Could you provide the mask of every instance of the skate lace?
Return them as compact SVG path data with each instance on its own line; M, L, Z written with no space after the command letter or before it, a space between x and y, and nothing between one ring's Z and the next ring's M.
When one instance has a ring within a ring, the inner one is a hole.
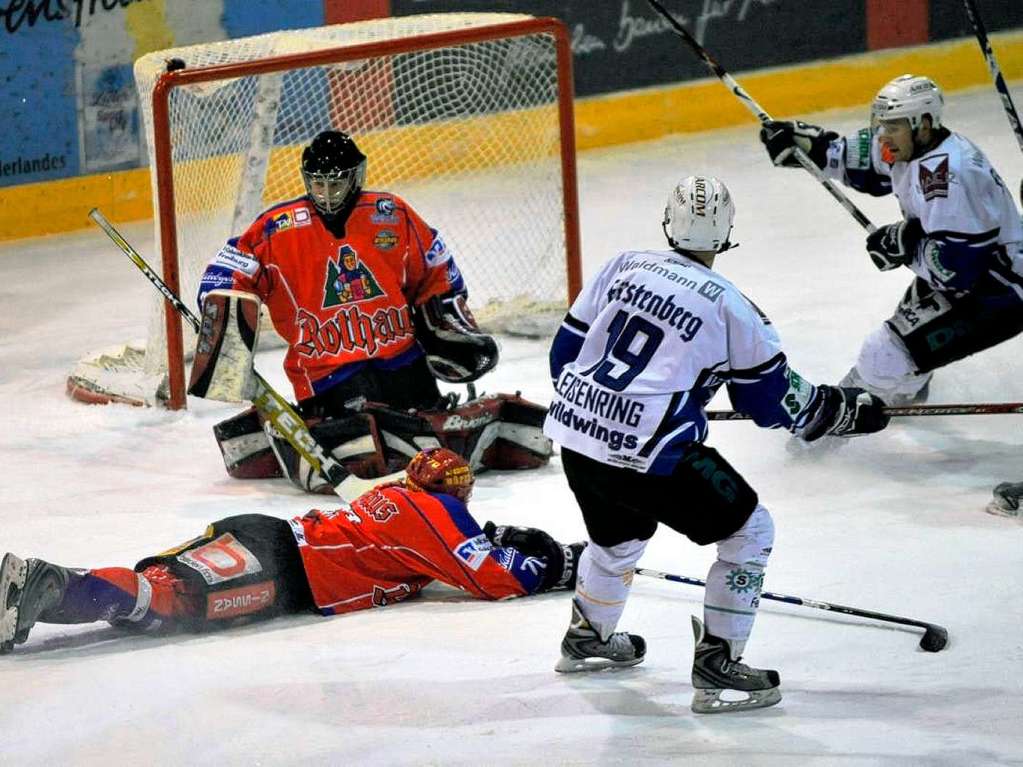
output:
M759 669L754 669L741 662L741 657L733 661L726 657L721 666L721 670L724 674L748 676L756 676L761 673Z

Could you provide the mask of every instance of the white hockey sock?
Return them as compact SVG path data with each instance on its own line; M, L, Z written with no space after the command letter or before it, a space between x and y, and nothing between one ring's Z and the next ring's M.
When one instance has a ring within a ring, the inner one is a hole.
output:
M874 331L864 340L854 367L838 384L844 386L857 386L865 389L888 402L897 399L908 401L925 387L932 377L932 373L916 374L914 361L910 357L903 344L885 325Z
M754 623L763 581L763 575L773 543L774 531L773 521L766 508L759 504L742 528L728 538L718 543L718 558L709 570L704 603L704 621L707 633L729 641L732 660L737 659L742 653Z
M627 601L633 578L635 565L646 546L647 541L632 540L612 547L602 547L590 542L581 555L578 570L575 598L580 610L593 629L606 641L613 633Z

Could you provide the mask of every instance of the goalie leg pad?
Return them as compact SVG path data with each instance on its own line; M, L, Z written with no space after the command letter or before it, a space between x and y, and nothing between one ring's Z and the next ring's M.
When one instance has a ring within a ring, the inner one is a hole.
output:
M263 427L263 421L254 407L213 426L214 435L220 448L228 475L234 478L247 479L279 478L285 476L275 455Z
M255 392L255 374L253 368L253 357L258 337L261 300L253 294L232 290L214 290L207 295L203 304L201 322L188 390L190 395L226 402L239 402L251 399Z
M359 413L350 416L310 423L310 432L319 444L351 473L364 478L378 477L388 473L388 466L382 447L382 442L374 417L369 413ZM264 426L270 447L277 460L282 476L286 476L298 487L306 491L321 494L333 494L333 488L276 430L268 421ZM405 468L406 458L398 468Z
M429 421L442 445L465 457L475 471L490 469L523 469L536 468L546 464L553 452L552 443L542 432L546 409L516 395L496 394L479 398L447 411L425 411L420 414Z

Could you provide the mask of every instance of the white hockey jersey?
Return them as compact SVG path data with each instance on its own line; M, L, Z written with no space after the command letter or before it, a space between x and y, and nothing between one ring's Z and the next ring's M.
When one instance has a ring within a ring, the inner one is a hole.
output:
M1023 225L1013 197L982 151L966 138L953 132L930 151L907 162L888 163L883 160L880 142L871 131L863 130L854 135L834 141L829 145L826 175L862 191L877 195L895 193L904 217L919 219L926 236L908 267L936 290L969 291L989 275L995 283L1011 288L1023 299Z
M546 435L565 447L605 463L656 474L670 474L689 443L707 438L706 404L725 382L734 407L765 427L785 427L797 433L815 416L821 398L816 389L789 369L777 334L767 318L727 279L695 261L672 251L627 251L612 259L576 298L554 340L551 352L551 370L555 391L544 429Z

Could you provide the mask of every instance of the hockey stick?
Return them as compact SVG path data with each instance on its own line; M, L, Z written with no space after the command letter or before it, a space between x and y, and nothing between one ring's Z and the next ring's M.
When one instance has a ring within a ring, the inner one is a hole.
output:
M673 29L704 62L707 66L763 125L772 119L760 106L728 73L709 53L657 0L647 0L651 7L667 21ZM865 215L854 204L823 172L806 154L800 147L795 146L793 155L804 169L810 173L831 195L838 203L842 205L865 230L872 233L876 228Z
M974 0L964 0L965 9L994 82L995 87L999 94L1008 119L1022 152L1023 150L1023 127L989 41L984 23ZM1020 189L1020 201L1023 206L1023 180L1021 180Z
M1019 144L1021 150L1023 150L1023 127L1000 69L997 62L987 35L986 29L974 0L964 0L965 9L994 82L995 87L1001 98L1006 114Z
M382 483L404 478L404 472L399 472L375 479L362 479L349 472L324 449L310 432L303 419L291 406L259 373L255 371L256 391L251 401L261 414L268 419L288 443L328 482L343 501L350 502L363 493ZM195 315L151 268L142 256L128 243L99 210L94 208L90 211L89 216L136 266L164 297L192 326L198 334L201 322Z
M939 652L947 646L948 636L947 629L939 625L902 617L826 602L764 591L760 593L760 598L801 606L830 611L885 622L916 627L926 629L919 643L920 648L929 652ZM699 579L662 572L645 568L636 568L635 572L641 575L705 588L706 582Z
M992 403L927 405L888 407L884 408L884 413L891 417L941 416L966 415L1015 414L1023 414L1023 401L1014 403ZM707 420L751 420L751 416L735 411L707 411Z

